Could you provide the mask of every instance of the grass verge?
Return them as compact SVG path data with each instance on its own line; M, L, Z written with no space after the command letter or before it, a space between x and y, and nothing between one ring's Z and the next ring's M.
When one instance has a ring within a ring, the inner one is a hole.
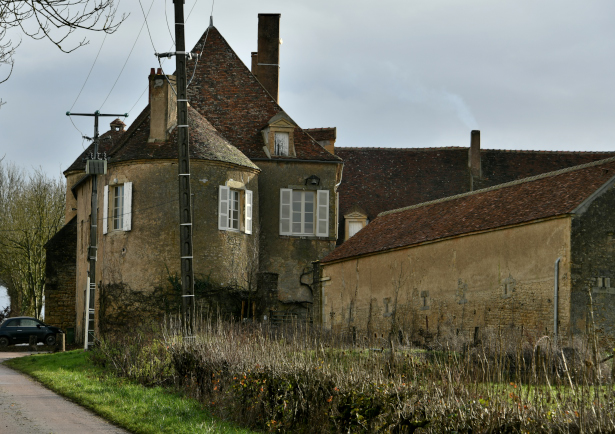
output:
M5 364L34 378L50 389L93 411L109 421L134 433L187 433L200 432L223 433L247 433L251 431L235 427L233 424L214 419L211 414L201 403L160 387L147 388L124 378L119 378L92 364L83 349L70 352L29 356L7 360Z

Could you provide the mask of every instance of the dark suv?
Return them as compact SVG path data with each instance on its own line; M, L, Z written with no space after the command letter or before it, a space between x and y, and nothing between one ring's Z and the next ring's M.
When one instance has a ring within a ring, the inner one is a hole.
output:
M29 343L29 336L37 336L37 342L42 342L46 345L51 346L55 345L57 333L63 333L61 329L57 327L47 325L37 319L29 317L6 318L0 325L0 347L5 347L9 345L21 343Z

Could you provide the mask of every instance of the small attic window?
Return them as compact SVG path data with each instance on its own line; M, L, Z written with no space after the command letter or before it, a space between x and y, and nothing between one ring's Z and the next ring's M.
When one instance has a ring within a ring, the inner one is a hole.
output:
M289 132L275 132L275 139L274 155L281 156L289 156Z
M296 157L294 145L294 130L296 126L292 120L284 112L280 112L270 119L267 126L261 130L264 139L265 151L268 157L275 156L283 156Z

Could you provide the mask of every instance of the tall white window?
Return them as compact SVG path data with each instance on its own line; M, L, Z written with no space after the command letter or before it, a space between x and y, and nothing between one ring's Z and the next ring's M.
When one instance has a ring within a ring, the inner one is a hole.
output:
M103 233L107 234L109 229L115 231L131 231L131 222L132 182L127 182L120 185L110 186L106 185L104 188L103 199L104 204L103 211ZM111 221L109 223L109 214Z
M230 190L229 195L229 203L228 224L228 228L231 229L239 230L239 211L240 213L239 204L239 191L235 190Z
M349 222L348 228L349 226L349 231L348 238L352 237L353 236L363 228L363 223L361 222Z
M314 234L314 191L292 191L292 234Z
M289 156L289 132L274 132L274 154L278 156Z
M281 189L280 196L280 235L307 235L328 236L329 212L328 190L309 191L286 189Z
M113 187L113 204L112 206L113 230L123 230L124 204L124 185L120 185Z
M219 186L218 228L221 230L229 230L242 231L248 234L252 234L252 215L253 203L252 205L253 192L249 190L235 190L225 186Z

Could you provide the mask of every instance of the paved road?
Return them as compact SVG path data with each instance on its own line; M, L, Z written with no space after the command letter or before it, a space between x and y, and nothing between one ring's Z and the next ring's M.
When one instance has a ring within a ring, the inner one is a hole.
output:
M0 434L63 434L128 433L116 427L85 409L52 392L30 378L5 366L0 364ZM31 353L16 353L0 352L0 363L9 358L24 356Z

